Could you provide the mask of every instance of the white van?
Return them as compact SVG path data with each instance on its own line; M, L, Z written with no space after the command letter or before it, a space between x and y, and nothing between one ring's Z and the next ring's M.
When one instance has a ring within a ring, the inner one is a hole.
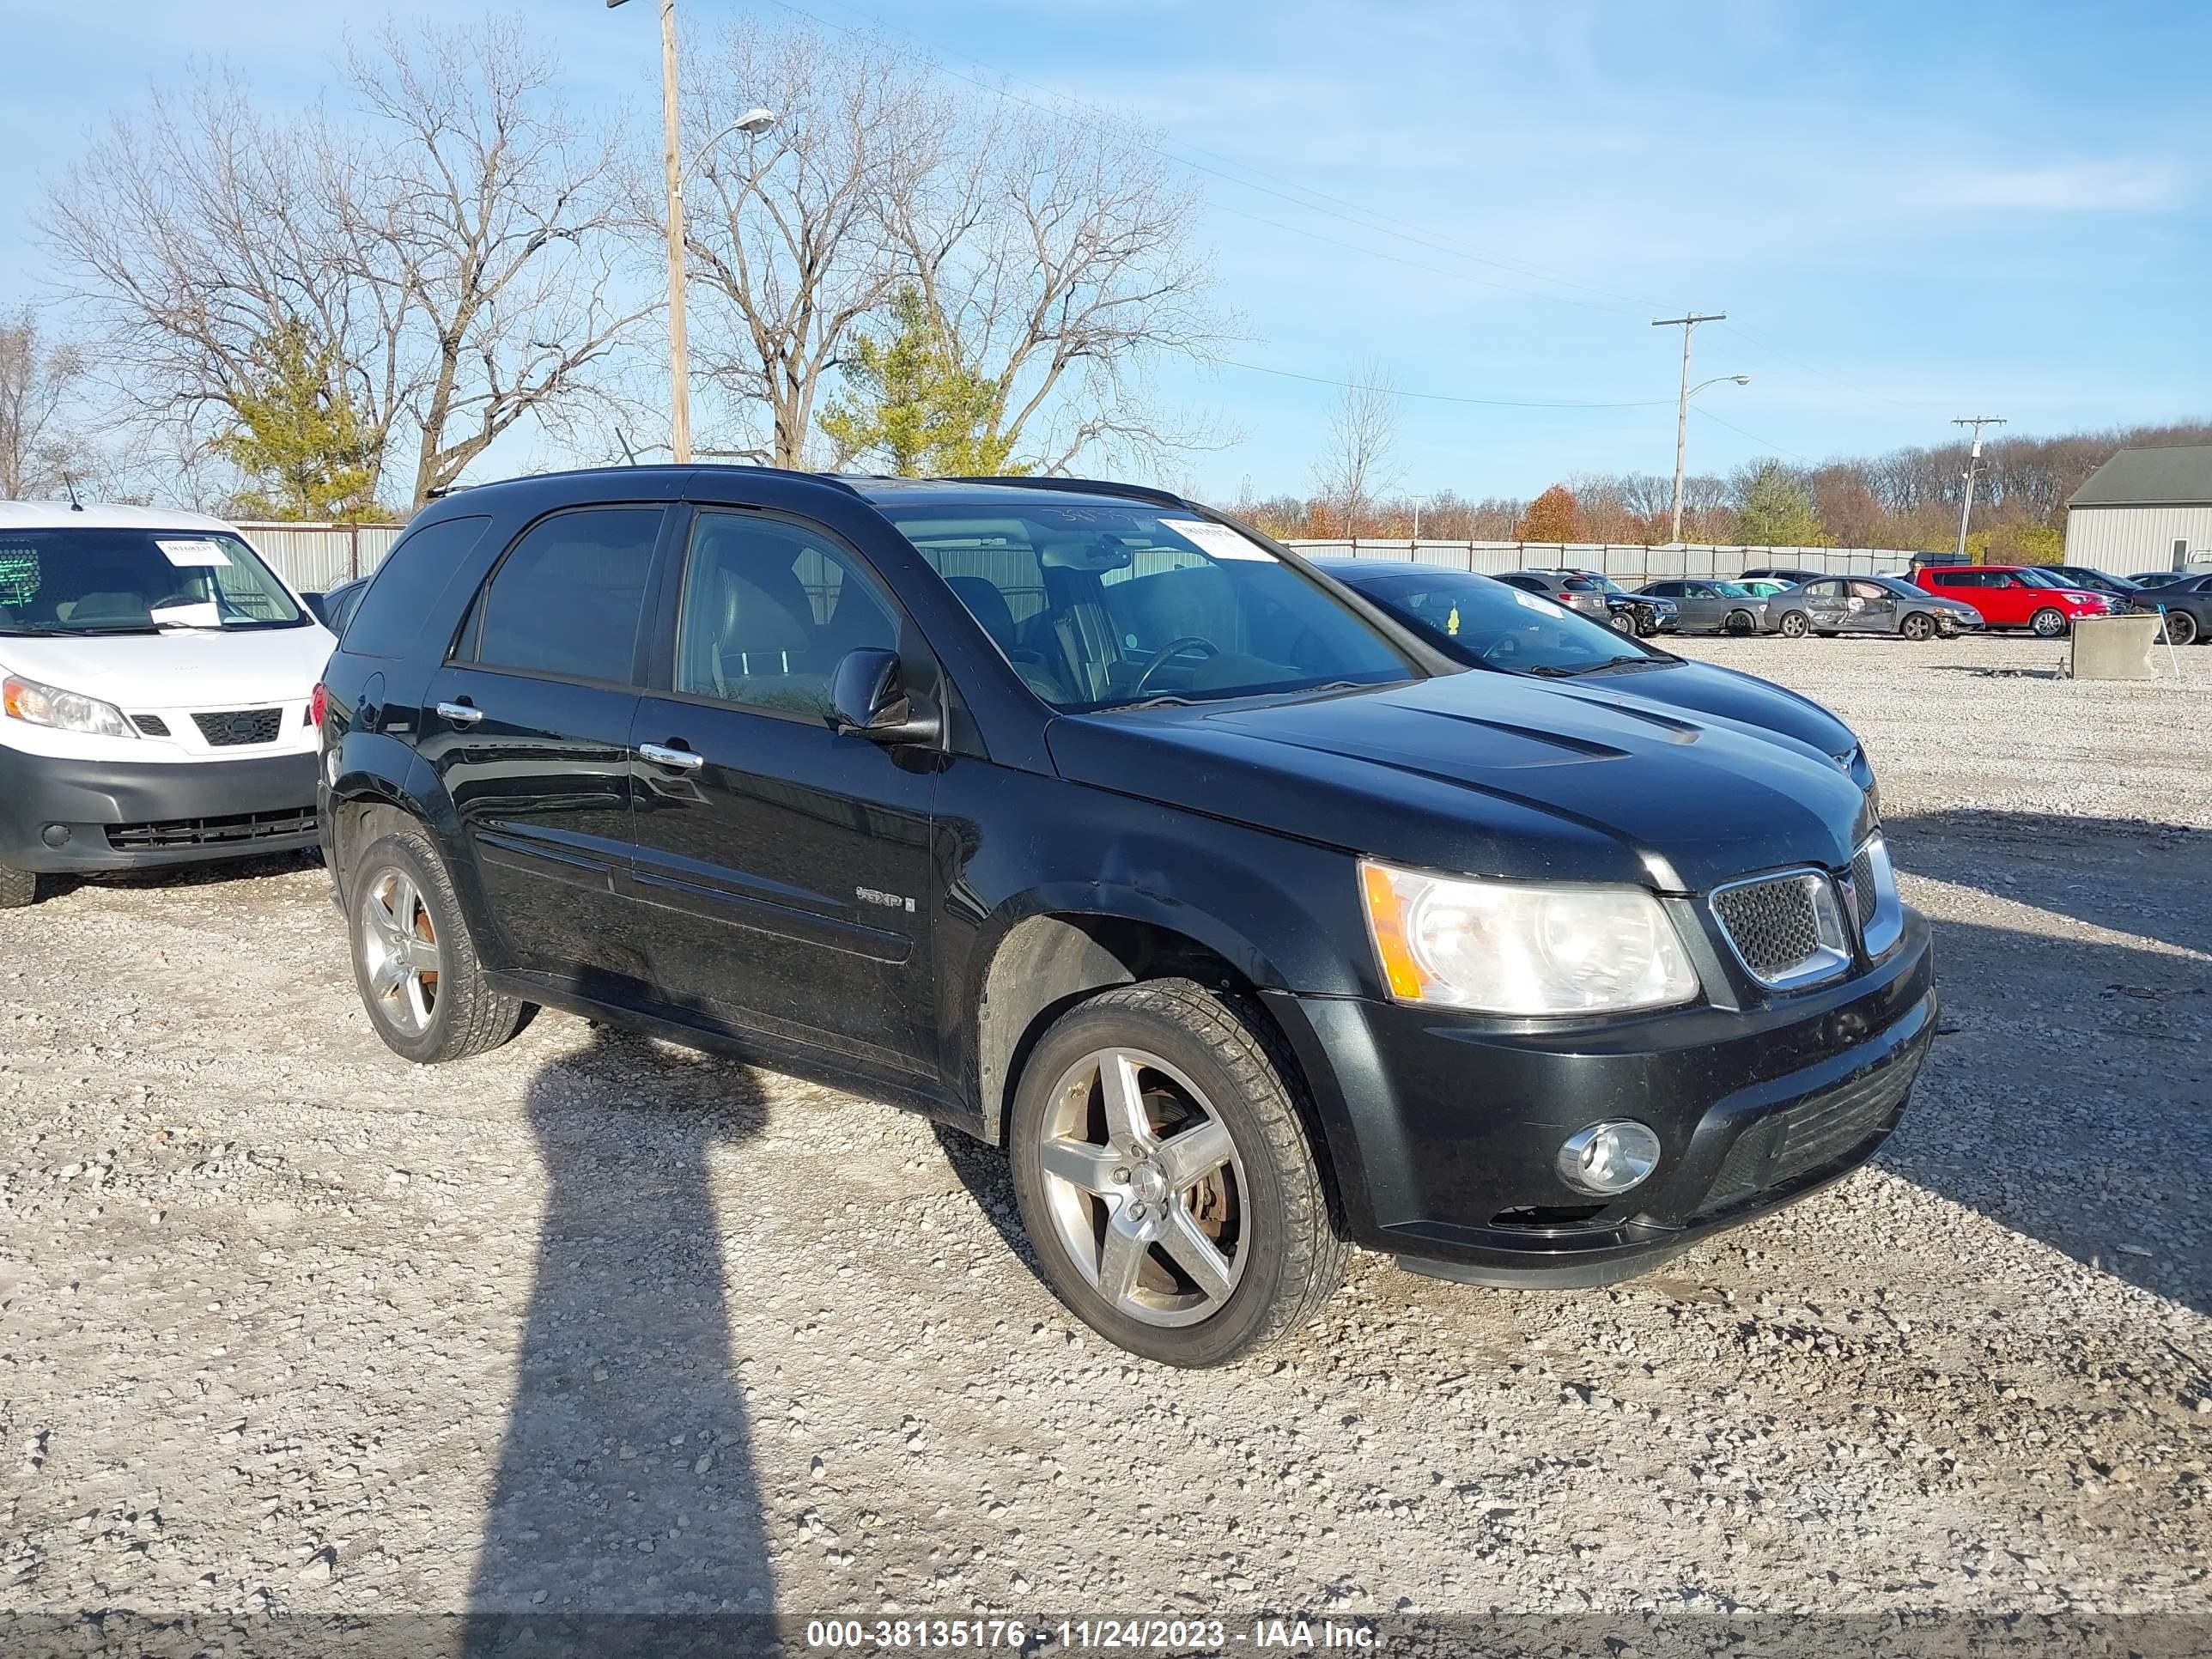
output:
M314 846L318 742L308 704L335 641L231 526L197 514L153 508L0 501L0 908L31 903L40 872L91 872L234 857Z

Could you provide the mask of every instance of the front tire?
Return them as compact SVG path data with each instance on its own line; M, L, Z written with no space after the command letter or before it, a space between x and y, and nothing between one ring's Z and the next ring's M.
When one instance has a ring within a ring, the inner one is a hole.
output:
M1932 638L1936 630L1936 623L1924 612L1911 612L1904 617L1899 625L1899 632L1905 640L1917 643L1923 643Z
M36 872L19 870L7 866L0 866L0 909L21 908L33 904L38 897L39 880Z
M365 848L356 862L349 890L349 926L357 987L374 1029L392 1051L417 1064L436 1064L466 1058L502 1045L521 1028L528 1005L493 988L486 979L442 861L425 836L408 830L382 836Z
M1607 620L1607 626L1615 632L1633 637L1638 631L1635 617L1632 612L1625 611L1610 612Z
M1779 620L1778 631L1784 637L1795 640L1805 638L1811 630L1809 619L1804 613L1793 611L1784 613Z
M2063 637L2068 630L2068 622L2063 613L2054 608L2046 607L2033 613L2029 623L2030 630L2039 638L2051 640Z
M1299 1107L1296 1067L1255 1007L1172 978L1142 982L1097 994L1057 1020L1030 1055L1018 1085L1009 1126L1013 1182L1023 1220L1048 1284L1074 1313L1113 1343L1150 1359L1186 1367L1218 1366L1275 1342L1315 1314L1339 1285L1348 1251L1334 1224L1328 1188Z

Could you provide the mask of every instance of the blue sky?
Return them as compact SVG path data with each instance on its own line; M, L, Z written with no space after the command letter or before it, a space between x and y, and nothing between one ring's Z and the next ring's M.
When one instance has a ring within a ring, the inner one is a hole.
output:
M1718 471L1765 453L1811 459L1948 439L1952 416L1994 412L2033 432L2212 413L2212 7L2172 4L1626 3L1338 3L1336 0L1006 0L965 5L805 0L805 13L832 26L881 26L966 77L1001 77L1023 98L1064 97L1151 124L1205 197L1201 236L1246 337L1225 352L1237 363L1339 380L1376 362L1401 390L1466 398L1642 405L1613 409L1530 409L1401 398L1397 464L1408 489L1528 495L1575 471L1669 469L1680 335L1649 320L1690 308L1729 313L1698 333L1698 376L1747 373L1753 384L1705 391L1690 433L1692 470ZM343 27L379 13L326 0L107 0L76 9L10 0L11 95L0 108L0 221L10 228L0 297L33 295L46 274L29 218L41 191L100 121L210 54L233 59L273 101L305 100L324 83ZM1227 366L1162 376L1162 399L1237 439L1189 462L1188 477L1213 496L1305 489L1338 393L1327 386ZM657 114L655 33L646 3L609 13L598 0L532 0L526 9L566 51L580 102L625 100L642 120ZM472 0L398 0L389 10L452 16ZM690 18L708 21L737 0L681 0Z

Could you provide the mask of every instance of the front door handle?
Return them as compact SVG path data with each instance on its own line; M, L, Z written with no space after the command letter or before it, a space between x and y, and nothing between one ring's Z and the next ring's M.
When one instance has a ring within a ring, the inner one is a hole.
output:
M467 704L445 702L436 704L436 713L442 718L457 726L472 726L482 721L485 718L483 711Z
M649 743L640 744L640 752L646 758L658 764L685 771L696 771L704 765L705 758L702 755L689 750Z

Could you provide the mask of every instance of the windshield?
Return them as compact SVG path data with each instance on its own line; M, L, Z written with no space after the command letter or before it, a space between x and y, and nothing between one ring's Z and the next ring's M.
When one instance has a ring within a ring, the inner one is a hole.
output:
M1712 585L1722 596L1730 598L1756 598L1761 597L1742 581L1717 581Z
M305 625L305 612L242 539L228 532L68 526L57 528L0 530L0 633L16 635L147 634L173 629L233 629Z
M1056 708L1078 712L1149 700L1215 700L1261 693L1407 681L1422 672L1369 620L1258 542L1226 526L1184 512L1121 504L1018 504L978 500L889 511L898 530L927 558L1033 691Z
M1522 673L1570 674L1619 665L1625 659L1662 665L1676 660L1603 625L1506 584L1465 573L1440 570L1431 573L1377 575L1340 572L1343 578L1443 650L1492 667Z

